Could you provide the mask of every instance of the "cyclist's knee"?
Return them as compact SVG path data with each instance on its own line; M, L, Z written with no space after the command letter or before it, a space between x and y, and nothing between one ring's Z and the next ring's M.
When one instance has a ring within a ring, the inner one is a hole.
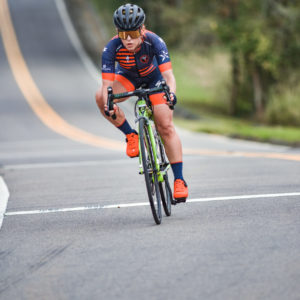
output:
M173 137L175 133L175 129L173 123L171 122L168 123L160 124L157 125L157 128L161 136L165 139L171 138Z

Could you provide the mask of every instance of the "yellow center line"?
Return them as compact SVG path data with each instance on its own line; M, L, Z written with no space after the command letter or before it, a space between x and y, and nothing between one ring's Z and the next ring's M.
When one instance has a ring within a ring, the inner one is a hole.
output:
M279 153L269 152L251 152L229 151L223 151L207 149L198 149L186 148L182 150L184 154L195 155L219 156L234 156L239 157L260 158L279 159L283 160L300 161L300 155L294 154Z
M21 52L11 19L10 12L8 7L7 0L0 0L0 23L2 38L8 60L15 79L25 98L32 109L41 121L48 127L59 134L78 142L99 147L115 150L119 150L123 151L124 143L117 141L97 136L82 130L68 123L58 115L46 101L33 79Z
M9 63L16 81L26 100L34 112L45 125L54 131L72 140L82 143L98 147L114 150L124 151L124 144L118 141L109 139L91 134L67 123L62 117L58 115L46 101L33 79L28 68L20 49L12 22L7 2L7 0L0 0L0 29L4 46ZM194 155L225 156L241 156L245 157L281 159L285 160L300 161L300 155L295 154L273 153L262 153L258 152L254 153L248 152L226 151L222 151L206 149L188 149L187 148L183 149L183 154Z

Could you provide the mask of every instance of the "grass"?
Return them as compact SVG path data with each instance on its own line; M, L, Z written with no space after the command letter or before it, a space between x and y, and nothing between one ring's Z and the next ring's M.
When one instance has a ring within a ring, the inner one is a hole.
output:
M175 118L175 124L181 127L197 132L202 132L214 134L218 134L236 138L281 144L293 146L300 146L300 128L277 126L269 126L252 123L248 121L245 121L228 117L213 115L210 114L197 120L189 120L181 118Z
M175 123L180 126L193 131L224 135L238 138L296 146L300 146L300 127L276 126L268 126L254 121L231 117L227 114L229 93L230 67L228 56L226 54L215 51L208 55L201 55L197 53L184 54L177 52L171 52L171 58L177 84L177 94L179 101L179 107L188 112L187 116L193 116L193 118L181 118L179 113L175 119Z
M216 111L220 111L225 112L227 108L228 90L229 68L230 68L227 55L223 53L212 51L212 54L191 53L187 54L183 52L179 52L171 53L172 64L177 83L177 94L182 102L190 106L199 106Z

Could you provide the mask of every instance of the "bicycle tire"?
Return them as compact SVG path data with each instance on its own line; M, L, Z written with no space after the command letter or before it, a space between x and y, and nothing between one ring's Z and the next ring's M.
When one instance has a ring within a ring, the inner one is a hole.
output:
M156 224L160 224L162 219L161 206L161 199L157 173L156 174L155 166L154 157L147 125L144 118L141 118L139 122L139 130L140 148L142 160L144 174L148 196L153 217L156 223Z
M159 183L161 198L164 210L166 216L171 216L171 206L173 198L172 197L172 191L169 183L167 171L164 177L164 181ZM167 161L165 152L163 144L159 135L156 132L156 141L159 147L158 148L158 153L157 153L159 161L160 161L161 169L165 167L169 164Z
M164 182L160 182L159 184L161 196L161 200L163 204L164 211L166 216L171 216L171 210L172 196L172 192L169 183L168 179L168 175L166 174L164 177Z

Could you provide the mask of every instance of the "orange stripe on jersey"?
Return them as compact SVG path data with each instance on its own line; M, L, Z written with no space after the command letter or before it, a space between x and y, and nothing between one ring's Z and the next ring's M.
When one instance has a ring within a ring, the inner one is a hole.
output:
M116 59L120 62L126 63L127 62L131 63L135 63L135 60L133 59L127 59L129 60L122 58L123 59L118 58Z
M153 64L148 68L148 69L142 72L140 72L140 74L143 78L144 77L151 73L155 68Z
M133 55L132 52L131 52L126 49L120 49L120 51L119 49L117 53L120 54L124 54Z
M135 66L135 62L130 62L118 61L120 65L131 66Z
M129 65L127 64L131 65L135 65L135 61L131 61L117 60L120 64Z
M159 65L159 69L161 73L166 71L172 69L172 67L171 62L169 62Z
M117 52L116 57L120 57L124 58L129 57L130 59L134 59L134 56L132 55L125 54L123 55L122 53L118 53Z
M154 67L152 63L151 65L146 68L139 70L140 72L140 74L146 73L148 71L152 68Z
M135 90L135 86L125 77L119 74L116 74L115 79L116 80L120 82L126 89L129 93L129 91L133 91Z
M115 73L102 73L102 79L105 80L114 81L115 75Z
M134 55L127 53L122 53L119 52L115 55L118 56L127 57L128 56L134 58Z
M117 56L117 60L121 62L135 62L135 60L131 59L128 60L124 58L118 58Z
M128 66L124 65L125 66L119 65L123 68L129 70L133 67L132 66Z
M121 64L119 65L131 66L135 66L135 62L132 62L128 61L130 62L124 61L117 61Z
M139 70L140 72L144 72L145 70L149 68L149 66L148 66L144 68Z

